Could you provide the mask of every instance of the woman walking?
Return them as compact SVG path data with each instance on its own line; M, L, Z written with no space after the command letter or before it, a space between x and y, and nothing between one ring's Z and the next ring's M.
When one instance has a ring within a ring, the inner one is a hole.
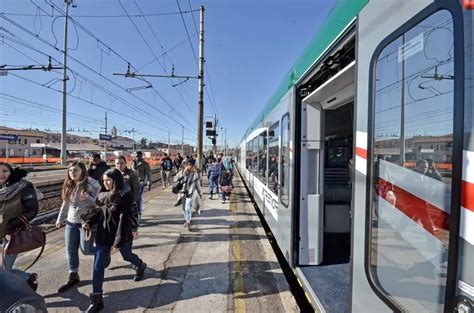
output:
M104 308L102 296L103 290L104 272L110 261L110 254L112 248L118 249L125 260L135 265L136 273L133 280L138 281L143 278L145 269L147 265L136 255L132 253L133 235L132 230L137 227L136 222L136 211L132 209L133 201L133 196L130 187L124 184L123 176L118 169L109 169L104 173L103 180L103 186L96 201L98 209L84 216L84 221L83 228L88 231L93 225L97 224L97 232L95 240L95 249L93 273L93 289L90 295L91 304L85 312L98 312Z
M226 200L229 200L232 189L232 172L228 170L223 170L223 172L222 172L219 180L219 184L221 188L222 196L222 204L225 204Z
M199 201L202 196L202 194L199 175L196 171L194 163L195 162L189 161L184 164L185 166L184 171L180 171L175 177L175 182L182 180L184 185L183 186L183 196L182 200L183 210L185 221L184 226L189 228L191 224L192 212L192 208L200 214L200 205Z
M39 206L36 191L32 183L25 180L27 172L19 168L13 169L11 165L0 161L0 244L5 236L24 226L21 218L26 218L29 222L37 215ZM29 286L36 291L38 285L36 273L29 274L19 270L12 270L14 264L17 256L17 254L3 256L5 263L3 265L6 270L12 272L25 279Z
M94 207L96 198L100 188L99 182L89 177L85 166L82 162L74 161L68 168L67 176L62 189L62 198L63 202L56 223L56 227L59 228L65 225L65 240L66 252L69 274L68 281L58 289L59 293L63 292L80 282L78 271L79 267L79 257L78 253L79 247L84 254L91 254L93 249L93 240L87 238L86 234L82 228L82 222L81 215L85 214Z

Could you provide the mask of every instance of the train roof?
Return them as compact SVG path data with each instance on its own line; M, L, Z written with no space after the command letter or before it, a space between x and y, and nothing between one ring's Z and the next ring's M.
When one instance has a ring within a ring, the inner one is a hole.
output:
M255 120L245 133L244 137L255 128L262 119L262 116L266 116L278 103L279 101L296 82L322 57L326 50L338 37L357 15L360 10L367 4L369 0L338 0L328 15L326 19L318 31L304 50L278 87L273 95Z

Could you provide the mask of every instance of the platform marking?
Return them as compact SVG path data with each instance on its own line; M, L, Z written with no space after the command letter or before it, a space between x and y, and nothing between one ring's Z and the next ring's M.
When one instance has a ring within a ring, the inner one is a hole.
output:
M232 240L232 253L234 265L235 278L233 282L233 293L234 307L234 311L238 313L246 313L245 295L245 291L244 282L241 264L241 248L240 241ZM236 221L237 205L235 192L231 193L230 205L230 209L233 214L234 221Z

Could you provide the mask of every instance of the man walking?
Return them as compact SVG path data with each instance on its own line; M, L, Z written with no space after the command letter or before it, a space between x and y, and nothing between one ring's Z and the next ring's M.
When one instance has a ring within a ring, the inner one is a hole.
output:
M137 207L138 219L140 223L142 212L142 202L143 192L146 185L150 188L151 184L151 171L150 166L145 160L141 151L137 151L136 157L131 164L131 168L138 173L140 190L138 197L137 203Z
M173 167L173 163L170 157L165 152L163 159L162 159L160 164L161 166L161 174L163 186L163 189L167 188L169 185L169 179L170 173Z
M97 181L102 185L102 177L105 171L109 169L110 167L105 163L107 162L102 161L101 158L100 154L95 154L94 153L92 162L89 166L88 172L89 176Z

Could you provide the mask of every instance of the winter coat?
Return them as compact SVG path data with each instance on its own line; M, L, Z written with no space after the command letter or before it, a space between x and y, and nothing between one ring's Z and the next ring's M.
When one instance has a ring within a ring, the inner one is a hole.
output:
M126 167L123 173L122 173L124 181L124 183L130 187L132 192L133 197L133 201L136 202L138 201L140 190L140 182L139 177L137 172L131 169L127 168Z
M191 199L191 207L198 211L200 205L200 198L202 195L199 173L193 172L187 175L184 175L184 171L182 170L174 177L174 181L183 180L183 192L186 196L186 197Z
M102 184L102 177L105 171L110 168L104 161L101 161L98 166L92 163L91 163L90 167L88 171L89 177L90 177Z
M99 194L96 201L97 209L93 212L84 217L85 222L91 226L97 224L97 230L95 242L99 245L119 248L134 238L132 233L137 227L136 210L132 210L133 196L129 187L126 184L117 195L115 201L112 200L111 193L107 191L101 192Z
M81 224L82 222L81 215L84 215L89 210L94 207L97 196L100 189L100 185L95 179L88 177L87 185L87 190L88 196L85 201L80 200L83 188L79 187L77 191L71 193L66 201L63 201L60 211L57 218L57 223L62 224L66 223L66 221L73 224Z
M22 227L23 223L19 218L23 214L27 220L31 221L38 214L39 202L38 204L37 194L33 184L23 179L6 187L0 189L0 240L7 234L17 228Z
M142 184L147 185L151 182L151 169L149 164L143 159L138 159L140 160L133 160L131 164L131 169L132 169L138 173L139 179Z

